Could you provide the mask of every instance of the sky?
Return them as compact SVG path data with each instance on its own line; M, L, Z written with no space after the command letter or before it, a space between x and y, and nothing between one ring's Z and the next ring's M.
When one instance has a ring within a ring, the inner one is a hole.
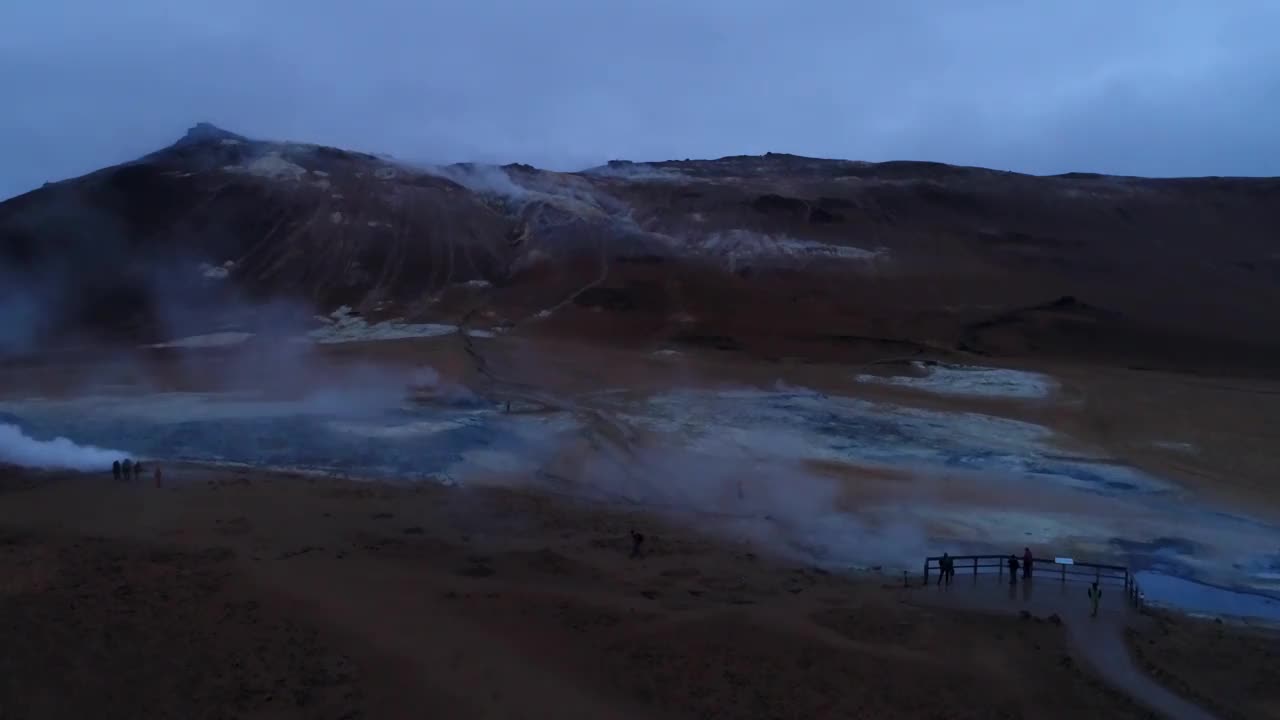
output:
M1148 0L1044 2L993 0L527 0L216 0L5 0L0 6L0 198L139 156L173 142L200 120L255 138L306 141L387 154L415 162L523 162L560 170L583 169L611 159L656 160L777 152L867 160L930 160L1043 174L1084 171L1139 175L1280 175L1280 0Z

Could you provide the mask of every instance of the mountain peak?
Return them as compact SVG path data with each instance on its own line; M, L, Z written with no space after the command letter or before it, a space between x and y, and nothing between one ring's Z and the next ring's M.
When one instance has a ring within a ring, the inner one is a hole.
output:
M245 137L220 128L208 122L199 122L187 130L186 134L175 144L183 145L215 141L228 140L247 141Z

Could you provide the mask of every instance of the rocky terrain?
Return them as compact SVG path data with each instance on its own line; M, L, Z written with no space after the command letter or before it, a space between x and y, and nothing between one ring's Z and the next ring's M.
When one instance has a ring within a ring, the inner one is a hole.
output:
M919 162L868 163L777 155L607 165L569 174L522 166L424 166L337 148L257 140L201 123L157 153L0 202L0 624L18 639L0 651L0 717L420 717L425 706L458 717L619 717L1142 717L1175 706L1250 718L1273 705L1275 637L1236 622L1267 623L1280 582L1280 499L1273 480L1280 440L1280 337L1273 328L1280 303L1280 179L1037 176ZM1150 604L1225 618L1223 625L1140 613L1108 594L1105 625L1087 616L1082 592L996 593L982 606L976 572L955 587L908 589L925 555L1005 552L1026 546L1037 556L1112 562L1137 572ZM109 468L116 457L140 458L164 476L115 482ZM1226 683L1221 667L1251 667Z
M237 300L290 300L280 313L304 317L346 306L362 318L522 329L618 342L697 345L773 358L853 358L933 352L1077 360L1146 368L1266 373L1280 357L1273 312L1280 304L1280 179L1213 178L1153 179L1077 174L1047 177L920 162L868 163L777 154L649 163L615 162L578 173L549 172L526 166L415 166L372 155L313 145L253 140L201 123L174 144L139 160L47 186L0 204L0 258L4 259L5 346L10 350L89 336L160 341L181 333L261 331L280 318L233 313Z

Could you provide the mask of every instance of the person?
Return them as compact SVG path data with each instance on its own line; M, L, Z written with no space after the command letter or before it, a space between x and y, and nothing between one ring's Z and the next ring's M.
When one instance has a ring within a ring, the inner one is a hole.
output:
M137 461L134 463L133 470L134 473L133 478L135 480L141 480L143 477L143 464L141 461Z
M939 562L939 575L938 584L941 585L945 581L949 586L954 576L954 559L949 556L949 553L944 553Z
M642 551L641 548L644 541L644 535L633 530L630 532L633 542L632 551L630 557L635 558L640 557Z
M1023 577L1025 579L1030 579L1032 575L1033 555L1029 548L1024 548L1022 563Z
M1010 580L1010 585L1015 585L1017 582L1017 575L1019 567L1019 562L1015 554L1011 554L1008 559L1008 564Z
M133 465L133 461L127 457L122 464L122 472L125 479L127 480L132 477Z
M115 460L112 465L112 470L114 478L118 482L121 478L121 474L122 470L120 460Z
M1099 604L1102 593L1097 581L1094 581L1088 590L1088 596L1090 599L1092 608L1091 611L1091 617L1095 617L1097 616Z

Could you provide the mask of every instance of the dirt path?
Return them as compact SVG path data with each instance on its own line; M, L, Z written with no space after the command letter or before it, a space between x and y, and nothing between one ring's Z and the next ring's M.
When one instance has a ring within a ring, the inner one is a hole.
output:
M993 612L1027 612L1037 619L1056 615L1066 625L1072 650L1101 676L1145 706L1175 720L1211 720L1214 716L1161 685L1141 670L1133 660L1124 642L1124 631L1127 625L1139 620L1124 601L1121 588L1104 588L1104 598L1112 601L1103 605L1097 617L1090 617L1085 584L1043 578L1011 586L1003 579L990 576L959 578L949 587L930 586L917 589L912 593L911 602Z
M1143 704L1169 717L1178 720L1210 720L1214 717L1198 706L1182 698L1154 680L1137 666L1124 643L1124 624L1108 621L1090 622L1085 618L1071 618L1067 622L1072 648L1091 664L1097 672Z

